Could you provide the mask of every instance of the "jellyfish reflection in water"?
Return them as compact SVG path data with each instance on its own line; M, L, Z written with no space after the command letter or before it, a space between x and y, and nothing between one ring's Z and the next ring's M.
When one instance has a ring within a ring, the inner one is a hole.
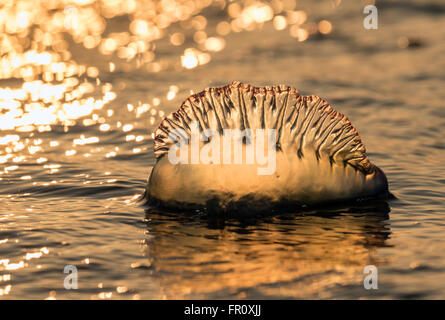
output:
M360 204L347 208L322 208L303 212L280 214L245 220L229 218L213 218L206 213L170 213L147 208L146 214L148 235L146 247L152 270L159 282L159 286L168 299L195 298L220 298L229 295L239 298L268 298L279 297L306 298L310 297L329 298L336 286L352 285L362 289L363 284L363 270L366 265L378 265L382 261L377 256L377 248L388 246L386 242L390 236L389 215L390 209L388 203L383 201L365 204Z

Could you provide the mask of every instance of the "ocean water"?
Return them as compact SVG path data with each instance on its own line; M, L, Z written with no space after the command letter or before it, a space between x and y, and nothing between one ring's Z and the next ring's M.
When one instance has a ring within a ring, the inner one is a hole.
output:
M365 1L317 1L232 2L210 1L145 1L117 2L99 10L96 2L77 5L43 1L34 5L19 0L16 7L6 6L1 10L0 123L0 299L270 299L432 299L445 298L445 89L445 5L440 1L377 1L378 29L368 31L363 25ZM325 98L335 109L347 115L360 134L371 161L384 171L395 199L348 207L333 207L302 212L286 212L247 220L211 218L202 213L166 212L142 206L139 199L155 161L152 134L164 116L178 109L184 98L207 87L225 85L236 79L255 85L289 84L305 95L313 94ZM363 285L366 265L378 267L378 289L366 290ZM78 269L78 289L66 290L64 268L70 264ZM180 12L180 23L171 13Z

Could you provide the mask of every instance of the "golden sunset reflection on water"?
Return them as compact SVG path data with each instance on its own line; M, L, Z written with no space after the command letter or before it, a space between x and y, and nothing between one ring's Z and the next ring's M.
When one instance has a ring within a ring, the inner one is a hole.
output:
M443 132L445 116L443 106L443 14L432 9L444 7L439 1L419 0L378 3L380 27L372 31L363 29L363 7L375 1L307 0L119 0L107 1L85 0L3 0L0 5L0 299L217 299L374 298L445 297L442 280L445 268L443 250ZM220 87L235 80L257 85L289 84L305 95L315 94L327 99L335 109L347 115L362 137L371 161L383 169L397 198L394 202L303 212L291 212L245 221L241 219L208 219L202 212L170 213L143 207L138 203L156 159L153 152L154 131L164 117L178 109L185 98L208 87ZM363 266L371 264L379 267L379 291L371 292L363 289ZM74 265L80 269L79 290L64 290L65 265Z
M119 106L121 94L128 85L123 81L113 81L113 76L124 72L137 72L147 76L170 70L191 70L211 63L213 55L226 49L226 37L231 34L262 29L268 23L278 31L286 31L300 42L309 37L306 12L298 8L295 0L274 1L178 0L146 1L88 1L36 1L2 1L0 13L0 182L13 184L19 181L33 188L62 188L71 179L64 177L79 160L116 159L127 154L138 155L148 151L147 140L153 139L153 133L146 128L153 128L167 114L162 108L164 101L175 101L182 88L179 81L173 82L157 94L142 100L130 101ZM39 250L29 250L21 257L0 260L0 272L43 267L35 262L52 253L44 246ZM97 179L87 173L79 173L80 184L90 186L119 184L112 171L101 172L102 178ZM0 295L9 295L14 288L10 283L12 274L1 274ZM109 144L107 136L120 132L119 140L129 145L124 148L115 143ZM108 299L113 297L113 292L104 291L90 297L94 299ZM26 219L26 215L1 216L0 220ZM129 290L126 286L117 286L115 294L124 294ZM13 201L18 196L28 196L29 192L6 195ZM25 172L28 165L41 166L39 171ZM167 47L176 48L168 58L164 57ZM28 213L35 213L35 207L31 205L23 210ZM57 299L56 292L50 291L46 299ZM139 197L135 195L124 201L129 204ZM208 14L217 11L224 14L215 17ZM7 238L0 241L0 246L12 241ZM133 298L138 299L141 295L135 294ZM88 59L89 55L100 58Z
M257 1L193 0L131 1L4 1L0 13L1 42L0 77L6 85L0 85L0 132L6 132L0 138L0 163L6 166L1 174L11 171L14 166L7 166L10 162L17 166L28 161L28 157L56 148L64 148L65 158L79 154L77 148L100 143L100 132L108 132L114 128L130 133L134 128L134 124L115 121L115 111L107 106L118 98L120 89L102 80L114 73L136 68L147 75L165 70L192 69L210 63L213 54L224 50L226 45L225 37L232 33L261 29L267 22L280 31L288 29L290 35L300 41L307 40L312 24L307 23L307 13L299 8L295 0L265 2ZM55 127L63 127L64 132L77 125L98 127L97 135L88 137L83 135L72 140L72 147L56 140L34 139L35 133L51 132ZM149 114L149 126L153 126L166 115L159 107L160 99L156 96L150 101L139 101L138 105L128 104L128 112L136 114L136 118ZM109 61L105 67L79 61L78 48L104 56ZM182 48L175 59L166 59L158 52L157 43L165 38L170 46ZM116 147L111 149L85 149L80 152L87 158L98 151L104 152L105 158L114 158L120 150ZM175 98L179 90L179 82L169 87L165 97L168 101ZM202 13L206 10L221 11L226 15L211 21ZM126 141L142 142L146 137L139 135L133 139L131 135L127 135ZM320 33L327 33L329 21L322 21ZM48 158L43 156L34 161L46 164ZM134 147L132 153L138 153L146 149ZM119 23L117 28L114 20L124 18L125 22ZM22 179L32 179L31 175L24 175Z

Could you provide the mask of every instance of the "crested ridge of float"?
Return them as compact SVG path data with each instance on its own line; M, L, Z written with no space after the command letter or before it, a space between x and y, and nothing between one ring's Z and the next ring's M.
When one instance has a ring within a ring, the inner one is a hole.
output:
M296 153L299 158L304 158L306 152L314 152L317 158L328 157L331 162L348 164L366 173L372 172L373 167L366 155L366 150L357 131L345 115L333 109L326 100L314 95L303 96L294 88L286 85L257 87L234 80L231 84L221 87L207 88L201 92L192 95L183 102L179 110L168 115L161 123L155 133L154 144L154 152L157 159L162 157L176 141L169 138L169 132L175 129L181 129L190 134L190 122L195 121L199 122L200 130L214 129L221 133L226 129L277 129L277 146L282 153Z

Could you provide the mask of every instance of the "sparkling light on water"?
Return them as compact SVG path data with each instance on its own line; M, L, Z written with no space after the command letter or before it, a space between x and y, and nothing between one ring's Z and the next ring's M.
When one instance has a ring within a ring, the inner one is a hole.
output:
M294 43L303 42L316 33L327 35L333 31L332 23L323 19L311 29L307 12L299 8L296 0L259 1L253 0L117 0L111 1L85 0L16 0L3 2L0 8L0 180L6 191L4 197L11 200L47 189L57 191L71 188L67 176L76 178L80 187L101 187L119 188L122 181L114 173L120 168L90 168L99 171L101 175L79 170L78 166L97 159L113 163L124 157L135 159L146 154L154 135L152 130L166 114L165 103L176 104L186 91L179 79L173 79L163 87L130 101L123 93L129 86L126 75L136 75L149 80L164 71L196 72L231 50L229 36L238 33L260 30L268 26L272 30L281 32ZM17 271L46 268L45 262L57 249L40 245L0 260L0 296L11 295L15 287L11 281ZM131 298L140 299L141 295L133 292L125 283L109 287L101 286L91 299L111 299L131 292ZM40 211L32 205L27 205L21 212L1 214L0 220L6 224L12 219L27 219ZM21 240L8 236L0 238L0 246L12 246ZM94 256L84 255L78 262L90 267L97 261ZM56 291L48 290L42 298L56 300ZM123 202L131 206L140 195L132 195ZM38 225L30 223L25 227L30 230ZM83 198L84 190L78 191Z

